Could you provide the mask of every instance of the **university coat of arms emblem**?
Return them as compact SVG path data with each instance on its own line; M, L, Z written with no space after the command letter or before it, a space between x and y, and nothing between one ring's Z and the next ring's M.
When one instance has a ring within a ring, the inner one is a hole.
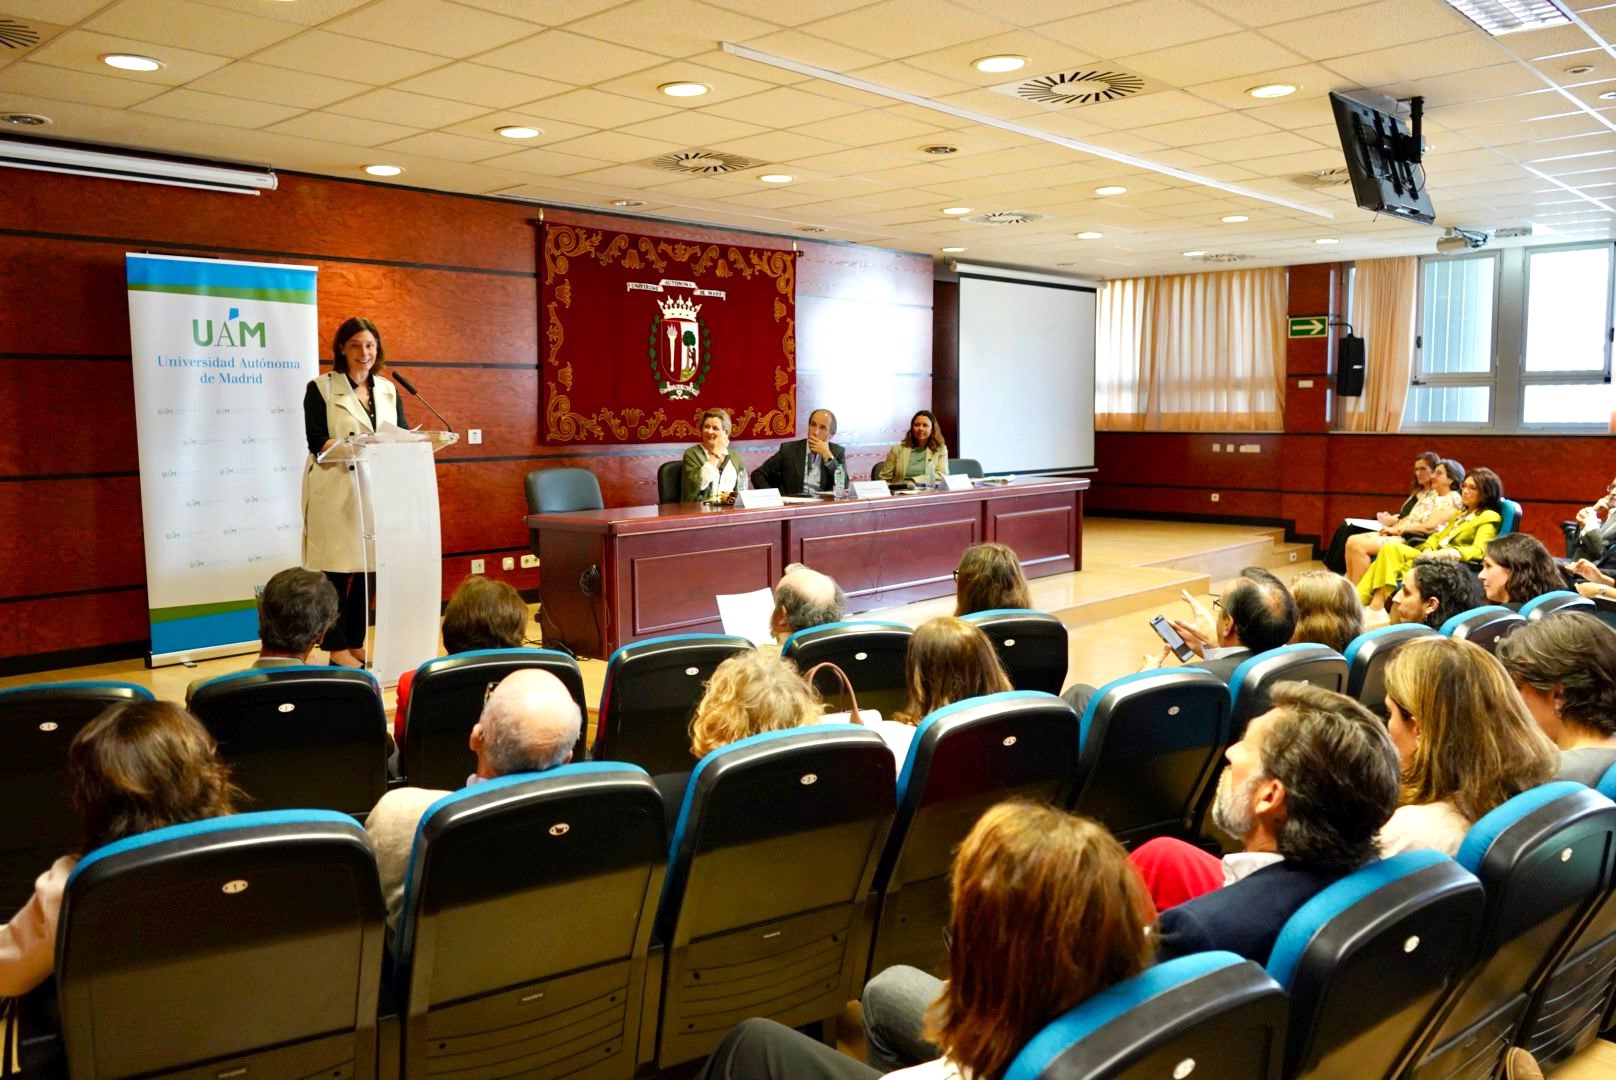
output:
M707 324L700 316L701 305L695 304L689 297L674 297L657 302L661 313L653 318L648 350L651 368L660 392L675 401L696 397L706 379L711 363L711 344Z

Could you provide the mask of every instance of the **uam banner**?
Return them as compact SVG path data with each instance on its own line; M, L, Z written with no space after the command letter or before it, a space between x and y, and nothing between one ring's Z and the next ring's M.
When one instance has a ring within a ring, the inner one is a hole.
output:
M252 650L257 642L256 589L279 570L299 564L301 552L301 471L306 453L302 401L309 380L318 375L316 268L128 253L126 259L152 665Z

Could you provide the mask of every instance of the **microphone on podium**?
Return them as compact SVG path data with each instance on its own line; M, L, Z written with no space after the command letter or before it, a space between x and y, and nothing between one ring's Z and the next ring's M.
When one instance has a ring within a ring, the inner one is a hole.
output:
M453 427L431 403L423 397L407 377L395 369L391 369L388 373L390 377L409 393L417 398L443 423L445 430L453 432Z

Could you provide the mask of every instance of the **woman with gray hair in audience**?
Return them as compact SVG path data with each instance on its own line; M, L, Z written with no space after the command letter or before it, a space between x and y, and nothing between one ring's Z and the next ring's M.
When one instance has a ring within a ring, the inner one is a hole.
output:
M1567 611L1524 625L1498 643L1496 654L1515 685L1529 713L1560 752L1556 778L1595 785L1616 760L1616 632L1592 615Z

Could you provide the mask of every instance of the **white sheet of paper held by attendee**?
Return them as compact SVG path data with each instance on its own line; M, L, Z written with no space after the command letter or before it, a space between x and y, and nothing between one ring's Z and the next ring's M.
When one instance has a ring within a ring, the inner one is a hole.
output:
M1382 526L1379 521L1373 519L1349 517L1345 519L1346 524L1371 531L1378 532Z
M751 592L740 594L720 594L716 597L724 632L728 634L745 637L757 645L774 643L774 636L770 629L774 606L773 591L765 587Z

